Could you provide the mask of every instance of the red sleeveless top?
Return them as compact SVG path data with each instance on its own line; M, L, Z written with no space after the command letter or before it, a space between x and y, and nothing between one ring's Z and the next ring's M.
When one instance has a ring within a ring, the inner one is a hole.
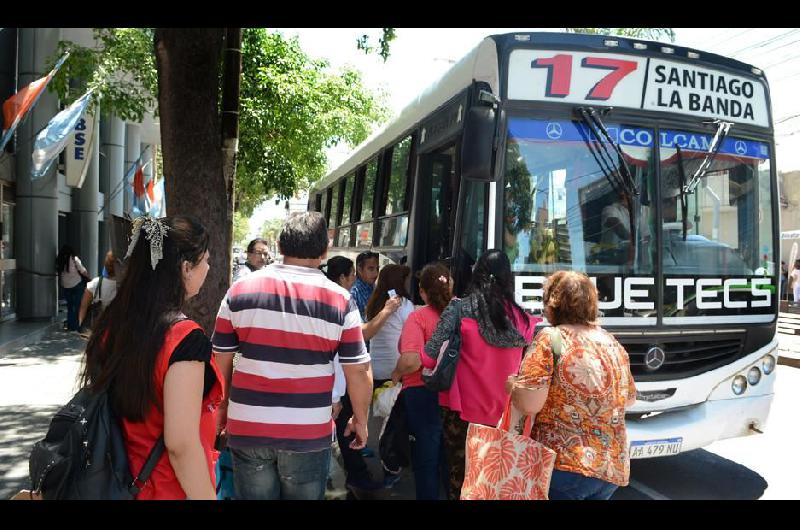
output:
M163 398L164 382L171 356L175 349L186 336L195 329L202 329L196 322L187 319L175 323L166 333L164 343L156 361L155 370L156 393L158 402L162 404L162 408L152 407L144 422L133 422L123 419L123 428L131 473L137 476L156 441L164 433ZM215 483L215 467L219 454L213 447L216 434L216 411L223 397L222 378L212 352L211 365L217 378L208 395L203 398L199 429L200 438L206 457L209 473L213 483ZM184 500L186 496L169 461L168 452L165 450L149 478L137 496L137 500Z

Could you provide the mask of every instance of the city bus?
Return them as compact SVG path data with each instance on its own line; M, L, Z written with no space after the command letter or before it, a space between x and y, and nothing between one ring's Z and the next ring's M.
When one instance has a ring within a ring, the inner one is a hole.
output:
M632 459L679 454L723 439L763 432L770 409L777 358L778 268L775 261L779 235L773 125L767 80L761 70L729 58L697 50L650 41L609 36L536 32L488 36L390 122L354 150L348 159L312 187L308 209L323 212L329 224L330 253L352 257L365 250L377 251L382 263L407 263L415 272L431 261L445 261L453 271L457 295L465 292L475 260L487 249L504 249L515 273L517 302L533 313L542 313L542 282L555 270L583 271L595 282L600 296L599 322L627 348L637 389L637 403L625 413Z

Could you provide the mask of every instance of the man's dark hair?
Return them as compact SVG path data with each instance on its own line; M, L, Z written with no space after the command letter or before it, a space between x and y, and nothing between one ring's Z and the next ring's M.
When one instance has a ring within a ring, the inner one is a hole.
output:
M256 244L260 243L264 245L268 246L268 242L265 239L261 238L256 238L251 241L250 242L247 247L247 253L251 253L254 252L254 251Z
M328 247L327 224L321 212L302 212L291 214L280 233L279 240L280 251L285 256L301 259L314 259L321 258L325 253Z
M375 252L371 251L364 251L357 256L356 265L357 268L361 268L365 261L372 259L379 259L379 254Z

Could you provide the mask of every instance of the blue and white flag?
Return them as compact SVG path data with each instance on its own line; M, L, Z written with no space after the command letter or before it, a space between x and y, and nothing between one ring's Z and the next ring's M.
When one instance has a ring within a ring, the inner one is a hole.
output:
M52 118L46 127L36 137L32 154L33 167L31 176L33 180L41 177L45 174L64 148L78 121L85 111L91 99L93 90L89 90L86 94Z

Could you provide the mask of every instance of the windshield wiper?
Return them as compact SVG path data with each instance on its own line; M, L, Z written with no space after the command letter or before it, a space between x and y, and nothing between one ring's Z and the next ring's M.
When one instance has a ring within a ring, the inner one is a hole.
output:
M617 196L621 198L628 212L630 245L629 250L629 265L633 266L635 259L635 249L637 238L636 234L637 222L633 195L639 196L638 188L618 144L612 138L595 109L588 107L576 107L575 111L581 121L597 140L597 142L592 142L582 134L583 139ZM618 170L613 169L615 165L607 147L606 142L612 145L618 156L619 164L617 164Z
M686 241L687 237L688 222L687 221L688 209L686 185L686 179L681 148L676 144L677 157L679 177L679 196L681 205L682 227L683 240Z
M593 107L579 107L575 109L582 122L586 125L597 139L599 144L608 158L612 159L606 146L606 142L612 146L618 156L619 164L618 164L621 181L623 188L628 194L639 195L638 187L634 179L618 143L614 141L601 119L599 114Z
M684 191L687 193L693 193L701 178L705 176L721 147L733 123L719 120L704 123L713 123L717 125L717 130L705 158L686 185ZM682 163L679 162L682 171Z

